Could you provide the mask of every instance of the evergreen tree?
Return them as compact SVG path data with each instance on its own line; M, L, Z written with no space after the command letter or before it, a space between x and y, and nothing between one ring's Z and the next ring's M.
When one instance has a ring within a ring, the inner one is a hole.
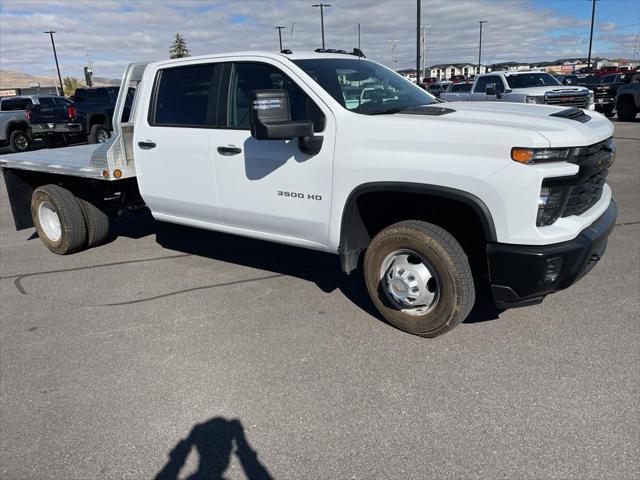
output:
M171 46L169 51L171 59L177 58L181 58L190 56L190 53L187 47L186 41L180 33L176 33L175 38Z

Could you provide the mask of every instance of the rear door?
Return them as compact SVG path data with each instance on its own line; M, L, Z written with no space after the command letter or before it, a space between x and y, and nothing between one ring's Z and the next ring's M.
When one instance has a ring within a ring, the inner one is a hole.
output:
M157 70L146 117L136 121L133 141L139 184L142 196L153 213L171 217L176 222L191 220L214 223L219 223L214 151L212 147L215 135L218 88L222 64L206 62ZM138 114L144 116L145 111Z
M304 84L293 80L294 74L283 66L266 60L262 62L238 62L228 64L221 88L224 124L216 132L214 150L221 215L225 224L250 230L307 240L326 246L330 213L333 153L335 138L335 120L326 105ZM293 120L312 120L316 134L324 137L322 148L318 154L311 156L300 152L297 140L255 140L250 133L250 112L249 97L252 91L276 88L285 89L289 95Z

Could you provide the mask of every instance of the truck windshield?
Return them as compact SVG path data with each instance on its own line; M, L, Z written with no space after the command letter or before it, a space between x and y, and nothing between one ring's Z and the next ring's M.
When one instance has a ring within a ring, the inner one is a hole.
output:
M359 59L326 58L328 59L315 59L297 60L293 62L311 77L341 105L348 110L356 113L369 115L397 113L411 107L430 104L438 102L435 98L419 87L397 74L371 61Z
M513 89L546 86L561 86L561 83L548 73L527 73L529 74L508 75L506 77L509 87Z

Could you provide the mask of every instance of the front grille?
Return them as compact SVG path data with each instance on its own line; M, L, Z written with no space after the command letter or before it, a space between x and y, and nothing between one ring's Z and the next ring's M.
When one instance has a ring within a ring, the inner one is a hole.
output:
M562 218L574 215L580 215L588 210L597 203L601 197L606 180L613 157L613 147L612 140L610 139L589 147L579 148L577 152L577 156L571 162L580 165L580 170L576 178L576 181L571 184L565 209L562 214Z
M582 108L588 108L589 104L589 93L585 94L583 93L579 94L565 93L559 92L557 93L549 93L545 94L545 103L549 105L566 106L570 106Z

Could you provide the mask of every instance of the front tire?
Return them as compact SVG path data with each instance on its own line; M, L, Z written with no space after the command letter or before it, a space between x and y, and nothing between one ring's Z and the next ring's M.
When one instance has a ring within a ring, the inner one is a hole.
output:
M400 329L419 336L436 337L454 328L467 317L475 302L475 289L468 259L461 246L453 236L439 226L421 221L403 221L390 226L378 233L369 246L365 255L364 266L365 279L368 291L375 305L386 320Z
M28 151L31 145L31 140L27 132L20 130L15 130L10 134L9 141L9 148L12 153L18 153Z
M620 98L617 103L617 111L618 119L622 121L633 121L635 118L637 113L634 101L632 98Z
M87 239L87 230L83 213L73 194L69 191L57 185L50 184L39 187L33 192L31 204L32 216L36 230L40 238L47 248L54 253L64 255L76 252L83 248Z

